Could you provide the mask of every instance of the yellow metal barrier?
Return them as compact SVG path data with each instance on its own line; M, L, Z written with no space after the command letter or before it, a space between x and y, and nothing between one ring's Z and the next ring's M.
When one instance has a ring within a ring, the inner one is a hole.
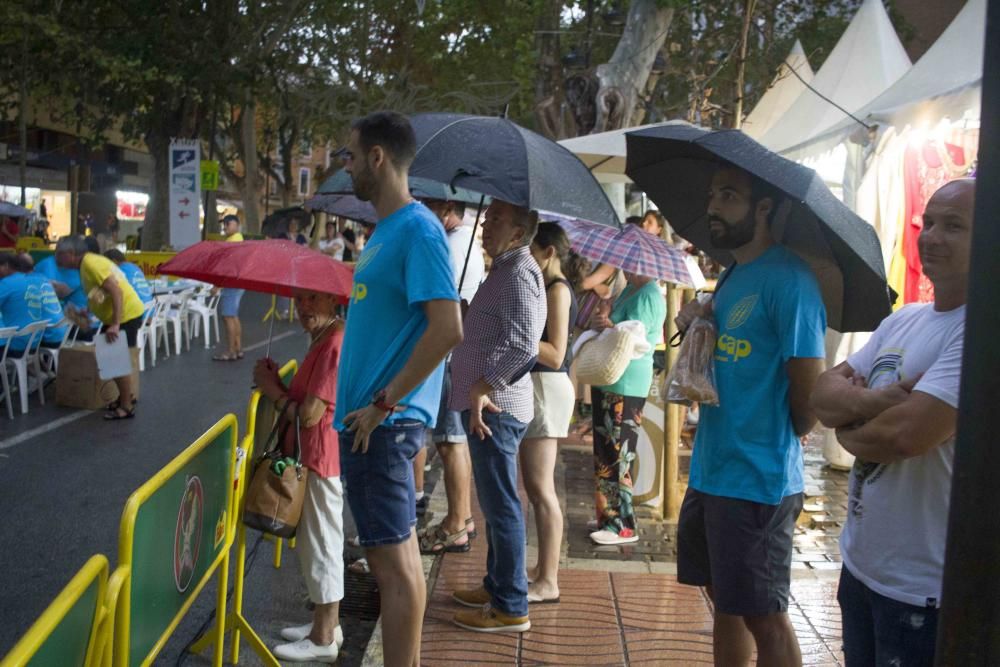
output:
M275 417L272 404L258 389L251 393L247 410L246 433L242 441L243 458L239 469L231 515L233 519L232 526L236 548L235 576L233 596L233 609L225 617L225 629L232 632L230 661L233 665L238 664L241 633L245 634L246 641L264 664L270 667L280 667L278 662L244 616L242 608L245 578L246 546L246 528L242 521L243 497L251 470L250 465L254 457L258 435L266 438ZM285 385L289 384L298 367L296 360L290 360L278 372ZM215 641L217 647L222 644L210 634L206 634L192 645L192 651L199 654ZM282 540L277 538L275 546L275 567L280 567ZM259 434L256 426L266 426Z
M71 667L76 666L87 667L98 664L100 653L97 639L108 580L108 559L102 555L93 555L0 663L0 667L19 667L29 665Z
M98 626L98 641L94 654L93 665L103 667L111 667L115 626L117 619L121 597L121 591L126 583L131 569L127 566L119 566L111 575L108 581L107 590Z
M277 310L277 295L272 295L271 304L269 309L262 318L262 322L266 322L273 318L276 320L282 320L281 314ZM289 299L288 318L289 323L295 319L295 310L294 299Z
M15 248L17 252L23 252L35 249L47 249L48 247L46 243L40 238L32 236L22 236L17 239Z
M127 501L121 520L119 540L119 565L131 569L122 586L114 630L113 662L118 667L151 664L212 576L218 572L215 638L216 642L212 665L222 665L229 553L234 532L232 528L233 486L236 465L238 420L229 413L132 494Z

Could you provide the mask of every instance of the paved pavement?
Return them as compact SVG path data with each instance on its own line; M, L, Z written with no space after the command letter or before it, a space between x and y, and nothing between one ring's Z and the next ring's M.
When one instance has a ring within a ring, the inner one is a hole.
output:
M233 411L243 420L253 359L262 354L267 331L259 321L268 304L262 296L248 294L243 308L247 359L236 363L213 363L199 340L190 352L162 361L141 375L142 393L136 420L106 424L99 414L32 403L30 414L9 421L0 416L0 487L10 509L0 530L3 548L0 560L0 655L5 654L77 570L93 553L103 553L116 562L118 522L127 496L225 413ZM676 585L674 527L642 514L639 545L599 548L589 542L585 525L592 513L590 441L579 437L563 444L556 478L567 518L561 576L563 603L532 610L533 630L522 637L473 637L447 623L455 608L447 597L455 586L473 585L482 574L485 547L479 539L470 553L424 558L430 592L422 664L669 664L668 658L684 665L710 660L711 605L699 591ZM840 557L835 543L845 512L847 475L824 468L816 443L807 446L807 501L796 533L792 615L808 664L839 664L839 618L834 597ZM246 585L245 615L270 646L284 625L306 622L310 615L294 552L286 550L281 570L273 568L274 544L251 532L249 544L256 549ZM378 594L372 576L348 574L342 614L346 640L339 665L379 665ZM211 618L214 595L210 584L184 620L155 664L209 664L203 657L184 654L183 649ZM271 355L280 361L302 356L306 340L296 325L278 323ZM427 520L438 521L446 506L436 461L426 483L432 498ZM244 644L240 664L261 664ZM533 517L529 511L529 559L534 548ZM348 547L348 562L361 553Z

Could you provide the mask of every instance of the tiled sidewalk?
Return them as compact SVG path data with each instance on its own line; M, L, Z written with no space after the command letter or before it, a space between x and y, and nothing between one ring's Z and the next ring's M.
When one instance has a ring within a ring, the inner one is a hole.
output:
M589 438L576 437L561 444L555 484L563 504L566 534L560 572L561 603L530 606L532 629L520 635L476 634L453 626L450 617L463 608L450 598L454 590L479 586L485 570L485 541L476 539L470 552L425 558L430 597L423 628L421 665L712 665L712 607L701 590L676 584L675 526L649 518L647 509L640 512L640 543L623 547L597 547L587 538L586 522L592 511L592 476ZM806 507L796 529L790 612L806 665L842 665L839 608L835 600L840 561L836 541L846 508L847 475L824 467L818 440L806 445ZM446 511L443 484L437 483L432 494L428 519L435 524ZM534 563L535 527L530 509L525 517L528 523L528 564ZM474 513L480 532L485 525L473 492ZM370 655L365 664L378 664Z
M480 540L469 554L446 554L441 560L425 618L421 664L430 667L436 665L712 665L712 616L710 603L699 589L678 585L673 575L576 569L560 570L561 603L531 606L532 630L520 635L476 634L454 627L449 620L461 607L451 600L453 590L479 586L485 567L485 547ZM841 665L839 610L835 602L836 579L828 576L808 574L795 577L792 587L791 618L796 629L806 665Z

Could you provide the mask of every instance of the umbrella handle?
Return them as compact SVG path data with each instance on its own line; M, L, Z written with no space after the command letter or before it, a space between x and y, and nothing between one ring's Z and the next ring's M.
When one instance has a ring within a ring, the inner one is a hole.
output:
M484 203L485 195L481 195L481 198L477 208L476 218L472 232L459 283L458 284L459 299L461 300L461 292L464 282L471 253L473 249L475 241L475 235Z

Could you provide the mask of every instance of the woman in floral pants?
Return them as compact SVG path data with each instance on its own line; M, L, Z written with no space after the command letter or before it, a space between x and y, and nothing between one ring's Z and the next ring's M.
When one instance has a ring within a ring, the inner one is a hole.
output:
M666 303L654 279L626 273L628 285L615 301L609 315L600 310L594 315L593 324L596 329L605 328L626 320L638 320L644 325L650 349L646 355L631 362L620 379L611 385L592 388L594 419L593 438L596 487L595 498L597 529L589 535L597 544L624 544L638 541L632 498L633 485L632 470L642 419L642 412L653 377L653 350L659 338L666 315Z

